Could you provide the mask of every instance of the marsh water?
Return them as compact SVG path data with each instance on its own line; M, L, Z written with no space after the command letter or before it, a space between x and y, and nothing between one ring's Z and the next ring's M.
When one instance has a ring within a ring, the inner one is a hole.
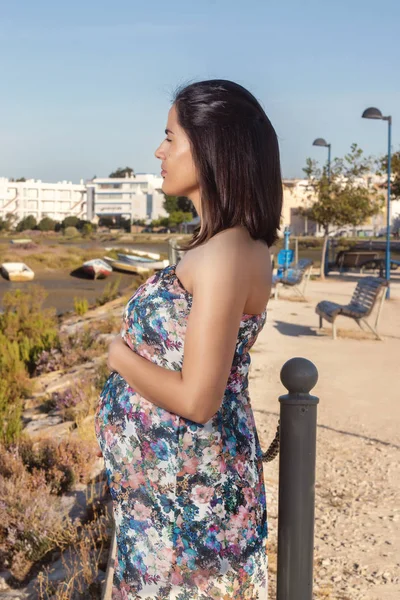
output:
M27 290L35 283L46 289L48 295L43 304L43 308L55 307L57 315L74 309L74 297L87 299L90 304L95 304L96 298L102 294L106 285L120 278L120 291L126 289L136 278L136 274L115 271L108 277L104 279L94 280L88 278L83 274L69 268L61 268L57 270L41 270L36 268L34 281L28 282L11 282L5 279L0 274L0 312L2 305L2 299L5 292L16 289ZM124 248L128 247L132 250L141 250L159 253L168 251L168 243L163 242L158 244L154 243L136 244L91 241L93 242L63 243L63 245L78 247L82 249L86 249L102 247ZM54 240L41 240L41 245L48 245L55 244ZM99 258L107 254L106 250L99 252ZM0 242L9 242L9 238L5 239L0 238Z

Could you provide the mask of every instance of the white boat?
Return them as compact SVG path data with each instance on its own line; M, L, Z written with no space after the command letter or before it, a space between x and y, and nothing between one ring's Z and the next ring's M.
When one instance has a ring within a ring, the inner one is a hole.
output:
M117 253L118 259L122 260L131 261L142 262L140 263L154 262L154 259L145 257L131 255L127 254L123 254Z
M93 259L83 263L82 268L83 271L95 279L100 279L104 278L108 276L112 273L113 269L108 263L101 259Z
M31 243L32 241L32 239L31 239L25 238L27 239L14 239L10 240L10 243L13 244L24 244Z
M155 271L163 269L169 265L168 259L160 261L153 261L144 263L140 261L114 259L106 256L102 258L108 261L111 265L113 269L115 269L128 272L141 274L141 273L145 274L153 270Z
M114 250L119 250L126 253L133 253L135 254L131 256L145 257L148 258L155 260L159 260L160 259L160 255L159 253L155 253L138 250L137 250L133 248L123 248L105 247L106 252L107 251Z
M12 281L17 282L28 281L33 280L35 275L33 270L28 267L25 263L12 263L8 262L1 265L1 269L3 276Z

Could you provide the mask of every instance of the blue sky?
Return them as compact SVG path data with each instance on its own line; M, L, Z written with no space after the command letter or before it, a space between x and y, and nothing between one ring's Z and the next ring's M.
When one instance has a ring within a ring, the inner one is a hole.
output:
M332 156L343 156L354 141L368 154L379 155L387 150L387 123L361 119L362 110L374 105L393 117L393 150L400 150L400 3L396 0L338 0L334 2L325 0L200 0L138 1L71 0L67 2L0 0L0 176L15 177L25 176L49 181L86 179L95 175L104 177L117 167L130 165L138 172L159 172L159 162L152 154L162 139L172 93L176 86L193 80L223 78L234 80L248 88L262 103L277 132L280 142L283 177L300 177L307 155L323 162L327 155L326 149L311 147L315 137L323 137L332 144Z

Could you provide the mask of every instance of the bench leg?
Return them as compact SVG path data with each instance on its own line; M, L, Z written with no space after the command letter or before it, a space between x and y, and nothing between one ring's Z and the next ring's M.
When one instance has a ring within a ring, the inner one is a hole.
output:
M335 319L332 323L332 339L335 340L337 339L336 326Z
M364 318L363 321L374 335L375 335L378 340L382 341L382 339L376 329L369 324Z
M306 299L303 293L298 286L293 286L294 291L305 301L306 301Z
M319 315L319 329L322 329L323 327L323 319L321 315Z

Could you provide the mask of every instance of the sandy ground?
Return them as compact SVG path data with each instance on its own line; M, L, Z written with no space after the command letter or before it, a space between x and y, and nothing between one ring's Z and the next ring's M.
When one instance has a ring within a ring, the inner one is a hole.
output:
M319 372L319 380L312 393L320 398L318 409L315 540L315 598L389 600L400 597L399 474L400 435L399 430L400 312L400 277L393 280L390 300L384 303L379 330L384 339L377 342L372 334L361 332L354 320L338 317L338 340L332 341L330 325L325 322L326 329L318 331L319 319L315 312L315 305L323 299L348 303L359 276L347 275L309 283L305 302L294 301L292 290L282 292L282 299L270 301L267 322L251 353L250 393L262 444L265 449L274 435L279 413L278 396L286 392L280 381L280 369L287 360L296 356L302 356L314 362ZM265 466L269 512L271 554L270 597L274 597L274 572L277 519L278 460Z

